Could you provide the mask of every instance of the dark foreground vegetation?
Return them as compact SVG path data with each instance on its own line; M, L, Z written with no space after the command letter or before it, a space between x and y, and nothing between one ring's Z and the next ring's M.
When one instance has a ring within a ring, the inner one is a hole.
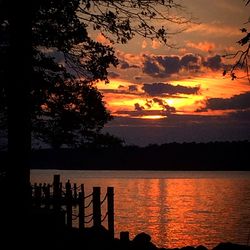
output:
M150 145L146 147L131 146L115 147L104 147L100 148L96 147L77 149L60 149L56 150L48 149L44 149L33 151L31 164L32 168L41 169L67 169L120 170L250 170L250 159L249 154L250 150L250 142L246 141L240 141L238 142L222 142L200 143L173 143L158 145Z

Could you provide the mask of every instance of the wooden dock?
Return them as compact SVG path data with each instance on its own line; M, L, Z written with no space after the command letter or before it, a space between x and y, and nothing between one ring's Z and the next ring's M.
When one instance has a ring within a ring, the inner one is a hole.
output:
M92 227L100 227L105 220L107 221L107 229L110 235L110 236L114 238L114 187L107 187L106 196L101 200L101 187L93 187L92 193L86 195L83 183L79 187L74 183L73 185L68 181L63 185L60 180L60 175L54 175L53 184L41 183L35 183L31 186L32 206L38 208L45 208L50 209L57 213L64 213L63 223L68 227L72 229L74 220L78 220L78 227L80 230L84 230L88 224L92 223ZM102 210L107 211L103 217L102 215ZM91 211L92 206L92 213L87 214L86 211ZM77 213L72 212L77 210Z

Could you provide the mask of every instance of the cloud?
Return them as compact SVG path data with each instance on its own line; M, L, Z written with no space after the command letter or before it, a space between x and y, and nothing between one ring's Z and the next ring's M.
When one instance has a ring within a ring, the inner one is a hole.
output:
M117 78L121 75L116 72L110 71L109 73L108 71L108 76L112 78Z
M143 111L145 108L138 103L135 103L134 106L135 110L138 111Z
M124 69L123 70L125 69L134 68L139 68L139 66L134 64L131 64L125 60L120 59L119 61L119 65L120 69Z
M147 99L145 105L147 108L151 108L153 104L153 100L149 99Z
M151 48L154 49L159 49L162 45L158 40L154 39L151 41ZM142 49L144 49L148 47L149 46L150 46L146 40L143 40L141 46Z
M143 72L153 77L159 77L163 78L164 77L168 77L172 75L173 74L177 74L179 71L181 66L179 62L181 62L180 61L179 57L175 56L168 56L164 57L160 56L154 56L152 57L144 55L144 61L143 68Z
M200 51L209 52L213 51L215 48L215 44L211 42L204 41L204 42L195 43L191 42L187 42L186 45L187 46L191 48L194 48L200 50Z
M166 116L172 115L171 114L176 112L176 109L173 107L168 105L168 104L164 99L158 98L154 97L156 98L151 99L147 99L145 104L143 105L145 106L140 106L137 102L135 105L135 110L140 111L151 111L153 110L148 110L151 109L153 107L154 103L158 104L162 109L163 110L158 110L158 111L157 115ZM155 110L153 111L155 112L157 111Z
M245 121L250 122L250 110L238 110L240 111L231 112L229 115L229 116L238 121Z
M137 96L142 96L146 94L142 93L144 92L138 91L138 86L133 84L128 86L120 85L115 89L111 88L98 89L103 93L112 94L125 95L123 96L127 95L132 96L130 95Z
M169 56L161 57L163 56L158 56L154 59L159 63L160 67L161 65L164 69L164 73L166 76L170 76L171 74L175 74L179 72L180 68L181 68L180 59L178 56Z
M247 121L247 112L241 113L235 113L231 115L222 117L218 116L187 115L172 114L164 119L154 120L144 120L139 118L140 111L127 112L128 117L117 117L106 126L105 130L113 134L124 138L127 144L132 144L144 146L150 143L158 143L158 144L170 142L194 142L225 141L250 140L250 117ZM155 115L159 114L159 111L147 110L142 111L144 115ZM236 115L239 120L235 123Z
M141 48L144 49L147 47L147 42L148 41L144 40L142 42Z
M129 85L129 91L135 92L133 91L138 91L138 89L137 85Z
M141 96L144 94L139 92L134 91L132 92L123 88L119 88L117 89L99 89L102 93L107 94L111 94L126 95Z
M188 29L183 32L187 33L191 33L196 32L201 36L213 35L215 37L224 37L222 38L236 36L240 35L240 31L239 31L238 27L235 27L227 25L215 23L202 23L200 24L192 24Z
M123 69L128 69L130 67L128 62L124 61L125 60L120 60L119 63L120 68Z
M226 65L222 61L221 55L216 55L207 57L200 55L192 53L188 53L184 55L180 56L174 55L165 55L143 54L139 55L135 57L130 54L127 54L119 52L118 55L120 64L119 65L118 70L126 70L130 69L135 68L142 71L145 75L155 78L162 78L183 77L187 77L191 75L204 73L208 69L213 71L217 71L225 69ZM214 45L204 42L204 44L199 44L199 46L203 46L207 49L211 48ZM141 80L141 78L135 78L135 80ZM137 75L141 72L136 71ZM134 70L132 73L135 74Z
M131 118L145 116L159 115L163 115L163 111L161 110L148 110L144 108L145 107L139 104L140 103L135 103L134 106L135 109L131 111L132 110L120 110L115 112L114 114L116 118L115 119L126 116L126 117Z
M152 76L157 76L160 72L160 70L156 63L151 61L150 57L149 59L144 62L143 69L142 69L144 73L145 73Z
M137 81L141 81L142 79L142 77L140 76L136 76L133 78Z
M216 56L208 57L207 59L204 63L203 61L203 65L213 70L218 70L223 68L224 66L223 62L222 64L221 56L219 55L214 55Z
M201 72L201 68L206 67L214 71L223 69L226 66L222 62L221 56L219 55L211 56L206 58L199 55L191 54L190 53L183 56L155 56L143 55L143 72L153 77L159 77L161 78L170 77L171 75L182 74L185 72Z
M153 100L152 98L153 102L158 103L158 105L162 107L165 114L165 115L169 115L176 112L176 109L173 107L168 105L167 102L160 98L153 98Z
M198 94L200 87L196 86L197 87L188 87L180 85L172 85L168 83L154 83L150 84L143 84L142 90L144 90L146 94L147 94L150 96L160 96L164 95L183 94Z
M200 57L197 56L192 54L187 54L181 58L180 63L181 67L188 68L190 70L198 70L200 67L200 61L201 61Z
M153 41L152 39L152 45L151 45L153 49L157 49L161 47L162 45L158 40L154 39Z
M221 110L236 109L234 110L246 109L250 108L250 92L248 92L241 94L232 96L231 98L211 98L207 100L205 108L207 109L216 110Z

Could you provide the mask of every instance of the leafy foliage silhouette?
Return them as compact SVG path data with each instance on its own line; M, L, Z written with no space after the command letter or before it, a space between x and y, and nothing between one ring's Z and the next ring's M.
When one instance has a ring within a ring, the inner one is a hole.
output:
M243 33L243 37L238 41L236 42L243 48L234 53L225 55L223 56L229 59L234 59L236 60L230 70L224 70L223 73L224 76L229 73L231 77L232 81L233 80L240 77L238 77L236 72L238 69L245 70L246 74L247 75L242 77L247 77L249 82L250 82L249 62L250 42L250 33L247 29L247 28L244 27L239 30ZM244 0L245 4L246 7L250 2L249 0ZM248 20L245 24L246 25L250 23L250 16Z
M96 83L101 80L108 83L108 69L110 65L117 66L118 62L114 49L110 46L115 43L126 43L136 35L159 40L169 46L174 46L167 41L172 33L163 26L159 27L152 25L152 20L162 20L180 25L185 24L191 20L170 12L175 9L184 11L183 7L171 0L136 0L128 1L98 0L94 1L84 0L40 0L32 3L32 73L31 96L31 114L33 135L55 147L59 147L63 145L76 146L96 140L96 135L100 133L104 125L113 118L106 108L101 94L96 87ZM0 78L5 79L5 61L8 56L9 29L8 12L4 11L6 6L10 7L6 1L1 1L2 8L1 23L1 42L0 52L1 56L0 63ZM7 102L5 81L1 81L0 91L1 99L1 127L5 127ZM95 41L91 36L95 32L99 32L110 41L108 46Z

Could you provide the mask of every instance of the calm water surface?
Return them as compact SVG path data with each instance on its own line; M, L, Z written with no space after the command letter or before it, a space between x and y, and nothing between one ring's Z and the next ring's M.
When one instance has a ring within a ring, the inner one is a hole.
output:
M131 240L137 234L143 231L151 235L153 242L159 247L182 247L188 245L197 246L201 244L204 245L210 249L220 242L228 241L237 243L246 244L250 233L250 172L201 172L197 171L193 172L155 171L81 171L37 170L31 170L31 182L45 182L52 183L54 174L60 174L63 182L70 179L72 183L83 184L85 185L86 194L91 193L93 186L101 186L103 198L109 185L115 187L115 228L116 236L119 237L119 232L124 231L129 231Z

